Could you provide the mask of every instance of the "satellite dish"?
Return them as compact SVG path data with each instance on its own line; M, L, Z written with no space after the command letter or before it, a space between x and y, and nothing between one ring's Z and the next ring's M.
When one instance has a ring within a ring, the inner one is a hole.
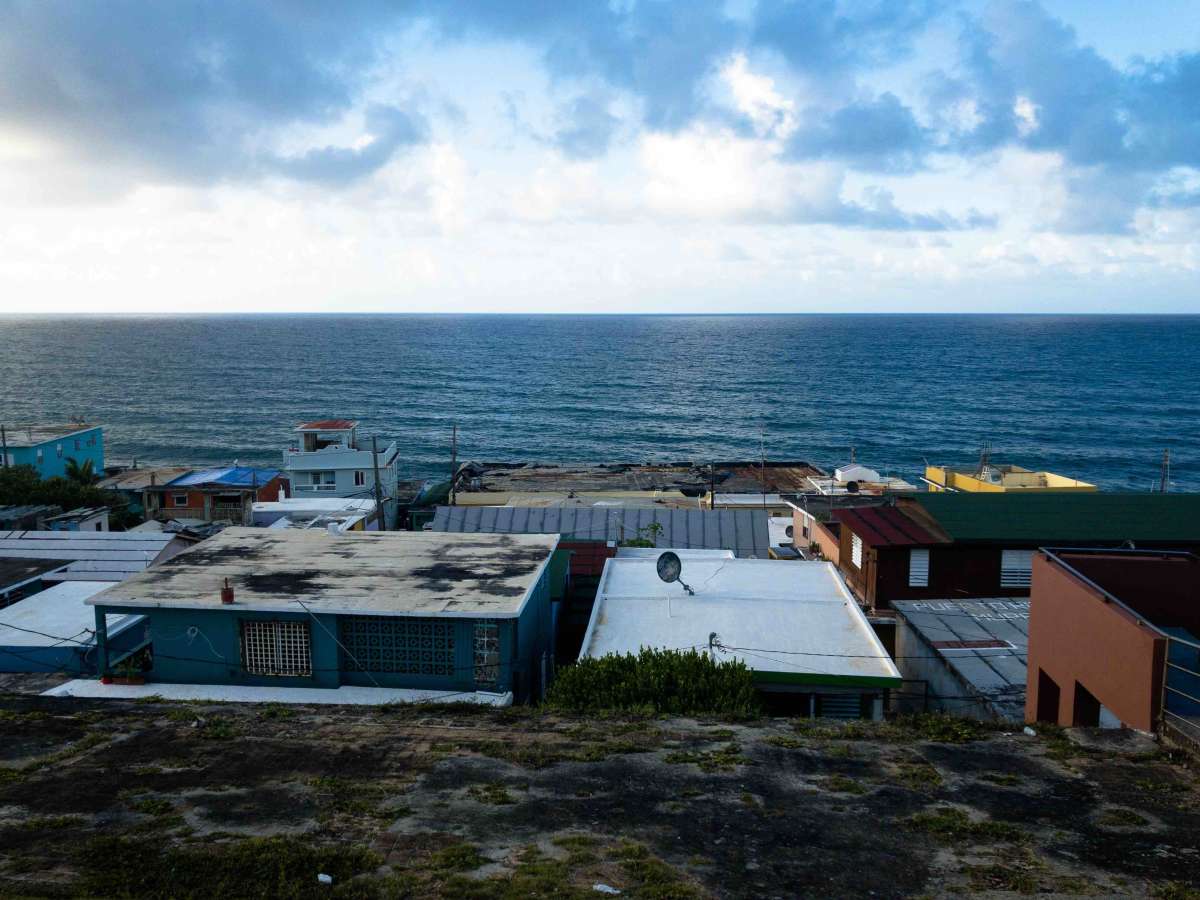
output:
M859 482L852 480L846 483L846 489L847 493L851 494L855 494L859 493L860 489Z
M661 580L667 583L678 582L689 594L694 596L694 591L686 584L680 580L682 565L680 558L675 552L667 551L658 556L656 563L657 574Z

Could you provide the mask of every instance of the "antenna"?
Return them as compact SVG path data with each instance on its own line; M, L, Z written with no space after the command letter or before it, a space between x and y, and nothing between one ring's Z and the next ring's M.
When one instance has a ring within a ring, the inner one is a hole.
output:
M1165 493L1169 490L1170 470L1170 453L1169 449L1164 449L1161 467L1161 472L1159 490L1160 493Z
M680 558L676 553L668 551L659 555L656 562L656 568L658 576L663 582L668 583L678 582L690 596L694 596L694 590L680 579L682 566Z
M990 460L991 444L990 439L982 445L980 452L980 457L977 472L977 476L982 476L986 471L989 465Z

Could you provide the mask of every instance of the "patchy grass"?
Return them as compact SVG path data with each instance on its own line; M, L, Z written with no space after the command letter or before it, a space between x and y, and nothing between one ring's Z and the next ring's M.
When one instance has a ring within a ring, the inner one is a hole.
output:
M1109 827L1128 828L1141 827L1149 824L1149 820L1131 809L1120 807L1114 807L1107 810L1096 820L1098 824Z
M835 774L824 779L823 786L826 790L837 793L843 793L859 795L867 793L867 789L859 782L846 776L839 774Z
M295 708L288 705L272 703L259 707L258 714L260 718L268 720L286 720L294 718L297 714Z
M1155 885L1151 891L1151 896L1160 900L1200 900L1200 890L1194 887L1178 881L1167 881Z
M983 780L1001 786L1015 786L1021 783L1021 777L1013 773L991 772L986 772L979 777Z
M905 826L912 830L927 833L946 841L1018 842L1027 838L1026 832L1010 824L993 820L973 821L963 810L953 807L939 807L934 809L915 814L904 821Z
M436 852L431 859L431 868L445 872L458 872L475 870L487 863L487 859L481 855L475 845L467 843L458 843L450 846Z
M510 805L516 802L504 785L497 783L489 783L485 784L473 785L468 789L468 795L482 803L497 805Z
M36 816L25 819L13 826L7 826L22 831L51 831L83 826L87 823L87 819L79 815L62 815L60 816Z
M734 770L738 766L754 765L753 761L741 754L741 746L736 743L730 743L721 749L710 751L677 751L669 753L664 757L664 761L671 764L695 764L702 772L710 773Z
M366 848L345 845L321 846L300 838L255 838L203 847L172 847L163 843L103 836L87 843L75 856L86 894L108 897L170 898L224 896L286 896L302 898L328 896L328 888L317 883L316 873L330 873L337 884L373 870L382 860Z
M896 783L911 790L920 791L928 791L936 789L943 785L943 778L935 767L925 762L905 762L898 765L895 777Z
M170 801L163 798L158 798L144 796L128 798L127 805L135 812L153 816L165 815L173 811L174 807Z
M1024 894L1035 894L1039 887L1038 879L1028 872L1009 864L994 863L989 865L967 866L964 870L968 877L970 888L974 891L1003 891Z
M238 735L239 731L235 724L231 719L221 716L214 716L207 719L203 719L198 730L200 735L206 739L213 740L228 740Z

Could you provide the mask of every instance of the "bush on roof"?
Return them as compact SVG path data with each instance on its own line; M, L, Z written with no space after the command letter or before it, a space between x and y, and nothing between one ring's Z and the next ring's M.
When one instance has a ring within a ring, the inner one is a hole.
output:
M683 651L642 648L638 654L611 654L598 658L584 658L559 672L548 693L547 706L566 711L582 713L619 711L642 714L709 715L743 718L758 716L761 708L750 669L741 661L716 661L694 649Z

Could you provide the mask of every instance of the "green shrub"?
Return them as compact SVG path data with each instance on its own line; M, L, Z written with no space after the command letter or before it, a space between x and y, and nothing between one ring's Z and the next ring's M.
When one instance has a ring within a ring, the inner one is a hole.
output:
M599 658L586 658L560 671L549 692L547 705L564 711L586 713L615 710L640 714L713 715L741 718L757 717L761 707L750 670L742 661L716 661L694 650L681 651L644 648L637 654L612 654Z

